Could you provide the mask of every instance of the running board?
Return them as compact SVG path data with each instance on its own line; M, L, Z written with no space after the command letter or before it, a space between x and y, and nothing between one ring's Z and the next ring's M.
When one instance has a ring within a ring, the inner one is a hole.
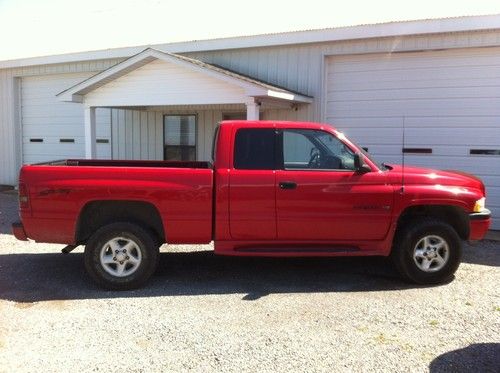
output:
M61 252L64 254L68 254L72 251L77 247L79 246L77 245L68 245L62 249Z
M241 248L236 248L233 250L237 252L260 253L332 253L355 252L360 251L359 247L335 247L331 248L327 247L303 247L299 248L295 247L291 248L283 247L243 247Z

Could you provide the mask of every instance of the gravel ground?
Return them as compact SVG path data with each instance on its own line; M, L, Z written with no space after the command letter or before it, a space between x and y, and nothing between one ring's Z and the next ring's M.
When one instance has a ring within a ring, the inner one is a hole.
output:
M422 287L401 282L388 263L383 258L331 259L260 259L217 257L210 252L210 246L190 246L164 247L158 272L144 290L116 293L97 289L84 273L81 248L66 257L59 253L62 246L18 241L9 233L9 225L16 217L16 195L0 193L0 372L80 371L270 371L430 371L435 372L454 371L500 372L500 242L485 241L475 246L466 246L464 260L454 280L442 286Z

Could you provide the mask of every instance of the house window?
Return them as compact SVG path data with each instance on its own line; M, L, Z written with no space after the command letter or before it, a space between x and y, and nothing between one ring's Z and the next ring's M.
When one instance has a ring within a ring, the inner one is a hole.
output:
M164 115L164 160L168 160L191 161L196 160L196 115Z

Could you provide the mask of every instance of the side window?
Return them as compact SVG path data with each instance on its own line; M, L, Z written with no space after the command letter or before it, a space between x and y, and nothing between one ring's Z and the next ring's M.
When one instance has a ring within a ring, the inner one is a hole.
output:
M262 170L271 170L275 169L275 159L276 155L275 148L275 129L261 129L249 128L247 129L239 129L236 134L234 149L234 167L237 169Z
M283 152L284 168L290 170L297 169L350 170L354 170L354 153L344 144L339 139L327 132L316 130L284 130L283 135Z

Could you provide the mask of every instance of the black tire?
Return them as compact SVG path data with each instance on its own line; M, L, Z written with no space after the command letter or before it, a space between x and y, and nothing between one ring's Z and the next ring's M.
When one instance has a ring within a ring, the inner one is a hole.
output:
M395 237L391 254L391 258L398 272L406 279L412 282L420 284L436 284L445 282L451 279L458 268L461 260L462 252L462 242L456 231L448 224L442 221L433 219L421 219L413 221L408 221L405 227L400 228ZM439 246L443 247L442 242L447 245L448 256L444 263L437 261L446 256L442 250L438 259L431 248L430 252L423 255L430 255L424 258L420 255L425 249L425 242L430 242L429 247L435 247ZM435 266L426 270L422 268L424 265L423 260ZM420 254L414 258L417 249ZM428 241L424 241L424 237L430 237Z
M105 226L96 231L86 244L84 256L85 266L88 274L99 286L112 290L128 290L135 289L141 286L149 279L156 269L159 258L159 249L156 238L151 233L140 226L129 222L117 222ZM116 262L101 263L101 254L108 260L111 255ZM121 250L115 251L111 250L111 244ZM123 268L122 274L118 275L119 267ZM126 247L130 247L127 254ZM120 251L117 255L112 253ZM133 263L130 258L134 259Z

